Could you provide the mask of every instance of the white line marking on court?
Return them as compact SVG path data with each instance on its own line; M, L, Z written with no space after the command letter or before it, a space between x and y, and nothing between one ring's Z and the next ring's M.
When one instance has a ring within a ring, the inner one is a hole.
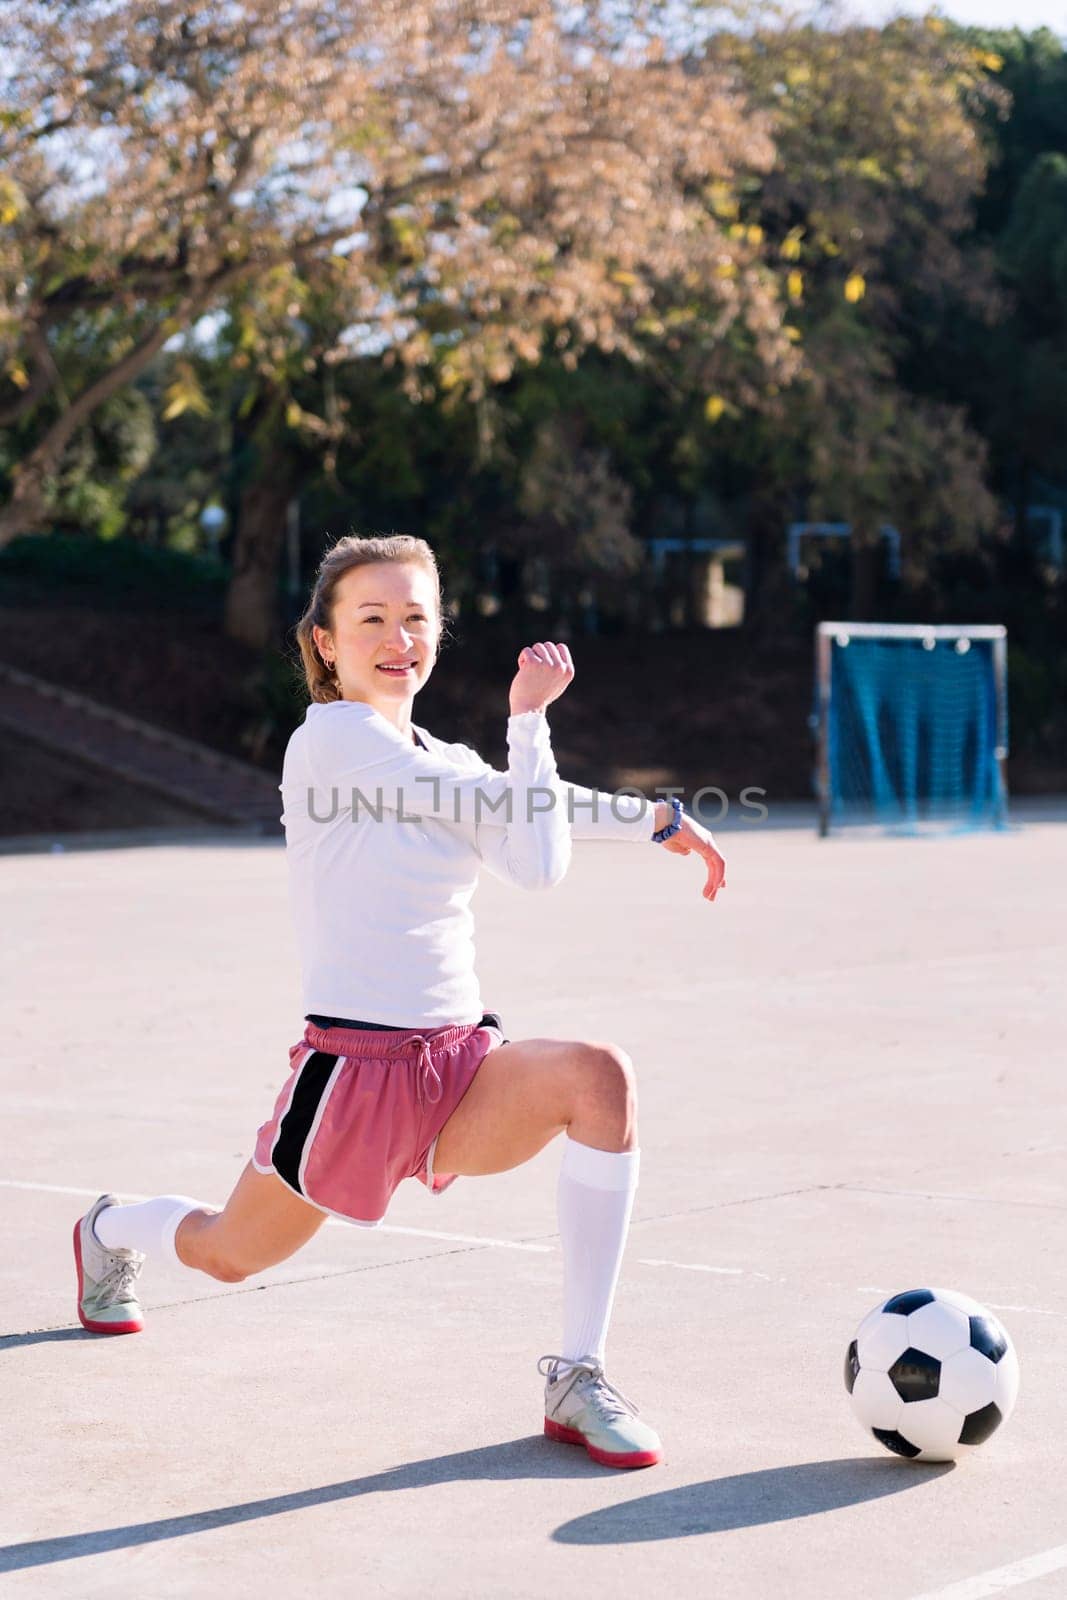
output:
M541 1253L551 1253L551 1246L504 1239L493 1238L409 1227L397 1225L381 1224L375 1231L452 1242ZM349 1226L340 1219L331 1218L327 1221L341 1227Z
M519 1241L386 1224L382 1224L373 1231L459 1243L540 1253L551 1253L552 1246ZM100 1191L73 1187L0 1179L0 1188L69 1195L74 1197L95 1199ZM338 1218L327 1217L325 1226L352 1227ZM154 1197L145 1195L126 1194L127 1201L137 1203Z
M679 1262L671 1260L654 1258L639 1258L639 1264L666 1267L678 1269L728 1275L744 1275L744 1269L733 1267L728 1267Z
M385 1223L370 1231L480 1247L507 1249L536 1253L555 1253L559 1246L390 1224ZM784 1284L790 1280L757 1270L681 1261L663 1258L637 1258L638 1264L714 1275L735 1276L761 1282ZM0 1179L0 1187L35 1193L48 1193L95 1199L100 1190L14 1180ZM986 1301L990 1310L1062 1317L1064 1312L1026 1305L1008 1305ZM872 1286L861 1286L852 1292L885 1296L890 1291ZM325 1225L349 1228L353 1225L334 1217L327 1217ZM155 1197L130 1193L125 1197L133 1204ZM845 1286L835 1283L823 1285L837 1289Z
M1063 1545L984 1573L917 1596L912 1600L983 1600L1051 1573L1067 1568L1067 1545Z

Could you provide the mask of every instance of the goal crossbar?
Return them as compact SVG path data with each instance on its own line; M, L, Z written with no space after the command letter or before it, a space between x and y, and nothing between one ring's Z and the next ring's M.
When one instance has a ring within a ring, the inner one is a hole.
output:
M840 637L899 638L903 639L931 637L936 638L1006 639L1005 625L892 624L826 621L818 624L817 632L821 636Z

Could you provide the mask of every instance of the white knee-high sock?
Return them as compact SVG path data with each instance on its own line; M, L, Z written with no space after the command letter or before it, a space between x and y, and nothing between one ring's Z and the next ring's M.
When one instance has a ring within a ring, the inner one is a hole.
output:
M196 1209L212 1210L201 1203L186 1196L166 1195L139 1203L106 1207L95 1219L94 1230L101 1243L108 1249L133 1249L148 1255L160 1255L172 1264L187 1267L178 1255L175 1246L175 1235L183 1218Z
M609 1152L593 1148L566 1137L558 1187L558 1215L564 1267L564 1322L561 1354L565 1360L591 1359L603 1364L606 1338L638 1180L639 1151Z

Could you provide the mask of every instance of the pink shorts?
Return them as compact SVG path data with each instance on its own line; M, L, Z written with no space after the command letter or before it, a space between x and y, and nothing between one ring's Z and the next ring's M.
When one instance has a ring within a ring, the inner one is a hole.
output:
M433 1172L436 1139L469 1087L486 1055L505 1040L486 1014L481 1023L427 1030L377 1031L317 1027L309 1022L302 1040L290 1048L290 1076L278 1096L271 1119L259 1128L252 1160L257 1171L276 1173L292 1190L325 1212L368 1227L382 1223L392 1194L403 1179L415 1176L434 1194L448 1188L455 1178Z

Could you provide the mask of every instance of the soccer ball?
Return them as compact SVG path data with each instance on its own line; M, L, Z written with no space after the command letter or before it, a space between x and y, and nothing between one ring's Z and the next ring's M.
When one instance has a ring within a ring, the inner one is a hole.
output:
M906 1458L924 1461L950 1461L962 1456L986 1440L1012 1412L1018 1392L1019 1366L1013 1344L999 1320L975 1300L949 1289L920 1289L897 1294L868 1313L845 1354L845 1381L855 1413L864 1427L889 1450Z

